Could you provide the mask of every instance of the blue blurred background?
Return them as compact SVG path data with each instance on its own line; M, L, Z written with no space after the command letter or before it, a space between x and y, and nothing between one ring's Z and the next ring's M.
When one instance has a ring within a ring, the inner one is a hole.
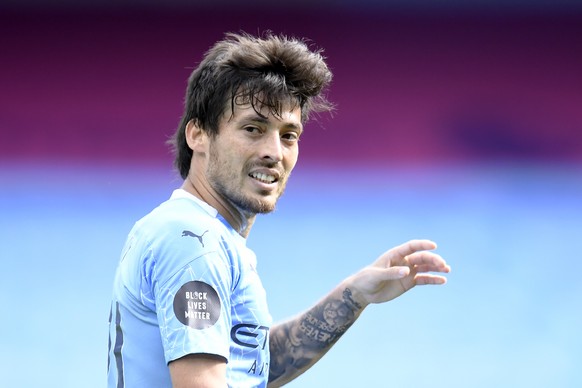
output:
M187 77L206 49L227 31L271 31L306 37L323 50L336 77L329 93L338 108L333 117L321 116L310 123L301 141L301 159L276 212L258 219L248 243L256 251L273 318L280 320L293 316L316 302L342 279L375 259L382 252L411 238L432 238L453 268L446 287L421 287L388 304L370 307L337 345L314 367L289 387L578 387L582 385L582 295L580 246L582 237L582 6L577 2L510 1L382 2L371 0L280 3L219 1L190 2L175 0L160 5L152 1L75 3L7 0L0 8L0 256L3 268L0 284L0 387L102 387L105 383L109 298L118 255L131 225L181 185L165 142L179 121Z

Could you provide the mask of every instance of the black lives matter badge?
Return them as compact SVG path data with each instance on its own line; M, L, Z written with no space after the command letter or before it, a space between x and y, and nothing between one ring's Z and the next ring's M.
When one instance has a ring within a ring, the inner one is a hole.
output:
M182 286L175 295L173 304L174 312L180 322L194 329L204 329L213 326L217 321L220 315L221 307L220 299L217 293L213 287L206 283L198 281L190 281Z

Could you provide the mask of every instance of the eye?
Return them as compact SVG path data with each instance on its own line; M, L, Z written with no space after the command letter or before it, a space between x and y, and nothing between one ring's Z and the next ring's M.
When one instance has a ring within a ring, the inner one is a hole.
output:
M252 135L260 135L262 132L260 128L253 125L249 125L243 128L246 132L247 132Z
M281 137L282 139L287 141L290 142L297 142L299 139L299 134L295 132L286 132L288 133L284 133Z
M261 132L261 131L258 127L254 126L247 126L243 128L246 132L257 134Z

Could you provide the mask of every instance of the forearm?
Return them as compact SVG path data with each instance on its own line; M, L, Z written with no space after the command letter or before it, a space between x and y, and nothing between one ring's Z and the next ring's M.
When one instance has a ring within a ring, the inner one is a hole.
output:
M344 281L328 295L310 309L299 316L293 319L273 327L270 333L270 351L271 355L269 381L269 387L275 387L280 386L292 380L307 370L323 356L337 341L357 319L365 307L362 302L355 301L348 282Z
M280 386L292 380L307 370L327 352L356 320L367 305L373 303L382 303L392 300L417 285L446 283L446 278L440 275L434 275L429 272L449 273L451 269L439 255L429 251L436 248L436 244L429 240L412 240L385 252L373 263L349 277L322 300L309 310L296 318L272 328L269 338L271 355L269 381L269 387Z

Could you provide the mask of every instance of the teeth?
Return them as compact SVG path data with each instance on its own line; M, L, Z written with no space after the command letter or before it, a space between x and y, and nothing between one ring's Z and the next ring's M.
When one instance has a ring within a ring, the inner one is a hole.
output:
M255 173L257 172L249 174L252 175L250 176L260 181L267 183L271 183L275 181L275 177L271 175L267 175L262 173Z

